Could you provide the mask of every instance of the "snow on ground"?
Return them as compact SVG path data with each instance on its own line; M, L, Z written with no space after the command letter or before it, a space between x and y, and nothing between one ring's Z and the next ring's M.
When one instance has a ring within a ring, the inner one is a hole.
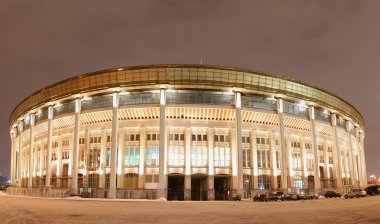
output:
M222 202L218 201L198 202L180 202L153 200L125 200L121 199L113 200L101 199L97 200L78 198L49 200L38 198L10 197L0 197L0 223L40 223L44 224L57 223L178 223L205 223L209 224L236 223L279 223L283 224L290 223L324 223L345 224L380 223L380 196L352 199L341 199L343 198L303 201L267 202L240 201L235 202L231 201Z
M0 191L0 196L8 196L8 194L2 191Z

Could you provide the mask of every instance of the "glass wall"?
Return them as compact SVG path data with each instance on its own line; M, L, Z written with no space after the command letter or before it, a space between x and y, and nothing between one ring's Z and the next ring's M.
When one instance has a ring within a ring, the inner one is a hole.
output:
M242 106L245 107L262 109L267 110L273 110L273 111L277 110L277 106L276 101L275 99L271 99L260 96L242 96L241 100L242 102Z
M170 92L170 91L166 93L166 102L169 104L213 104L230 105L234 105L234 95L232 94L228 94L220 92L204 91L180 91Z

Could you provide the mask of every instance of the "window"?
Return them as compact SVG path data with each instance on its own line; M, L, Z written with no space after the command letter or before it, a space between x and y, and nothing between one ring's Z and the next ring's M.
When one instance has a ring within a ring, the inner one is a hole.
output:
M184 166L184 147L182 146L169 146L168 164L170 166Z
M100 150L101 149L97 148L91 147L93 148L90 148L88 156L88 162L89 160L88 166L91 167L99 167L100 165Z
M250 137L248 136L242 136L242 143L250 143Z
M58 146L58 142L53 142L52 144L52 148L57 148Z
M218 147L214 147L214 166L217 167L229 167L230 165L230 148L228 147L220 147L216 146Z
M101 143L101 137L90 137L90 143L98 144Z
M313 156L311 152L306 152L306 166L308 171L312 171L314 168L314 163Z
M258 187L260 190L264 190L271 189L272 187L271 180L271 176L269 175L259 175L258 178Z
M137 189L138 187L138 174L130 173L126 173L128 174L124 174L124 186L123 184L124 189L130 190Z
M106 151L106 166L109 167L110 165L110 148L107 148Z
M69 150L64 150L62 153L62 157L60 158L65 159L69 159Z
M333 164L333 159L331 155L328 157L329 164Z
M280 169L280 155L279 157L280 152L278 151L275 152L276 156L276 165L277 169Z
M98 188L99 186L99 174L89 174L88 177L88 184L89 188ZM106 176L107 178L107 173ZM109 179L108 182L109 184Z
M227 144L230 140L229 139L229 135L227 134L221 134L217 135L214 135L214 141L217 142L227 142Z
M139 165L140 157L140 148L138 147L131 146L127 146L124 151L124 166L137 166Z
M149 166L158 166L159 164L159 147L153 146L147 146L146 149L146 165Z
M280 189L282 187L282 183L281 180L282 182L281 176L280 174L278 177L277 175L277 189Z
M111 136L107 136L107 142L111 142Z
M300 152L292 152L292 160L293 170L300 170L302 169L301 164L301 159Z
M268 149L257 149L257 158L258 168L269 168L271 167L270 158L271 158L270 154L270 150Z
M311 150L312 148L312 147L311 143L305 143L305 149L307 149Z
M70 140L66 139L62 141L62 147L68 147L69 145L69 141Z
M264 144L269 145L269 138L257 137L256 139L256 143L259 144Z
M303 186L303 181L301 176L294 176L293 183L293 187L296 188L301 188L302 190Z
M291 147L296 148L300 148L300 142L298 142L292 141L291 143Z
M319 163L324 163L324 153L323 152L324 150L322 145L318 145L318 149L319 159Z
M208 162L207 141L207 136L205 133L201 133L203 132L198 133L195 130L192 136L192 147L191 152L192 166L195 167L203 167L207 166Z
M127 133L125 136L125 141L129 141L127 142L134 141L140 141L140 134L134 133ZM146 139L149 140L150 140L150 139ZM151 136L149 137L151 138ZM147 136L148 138L148 135Z
M80 138L79 141L80 146L81 145L85 144L85 138Z
M250 148L243 147L243 165L244 169L246 166L247 168L251 167L251 155L250 151L251 152Z
M106 189L110 187L110 175L108 172L105 176L105 187Z

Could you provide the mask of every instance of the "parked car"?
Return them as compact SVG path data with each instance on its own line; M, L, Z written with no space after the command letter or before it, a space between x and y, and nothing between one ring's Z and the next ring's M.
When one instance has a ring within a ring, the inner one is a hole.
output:
M325 198L338 198L342 196L340 193L333 191L326 191L324 195Z
M253 199L254 202L264 202L271 201L271 197L267 194L262 193L258 193Z
M280 191L276 192L273 192L270 197L271 199L271 201L279 201L279 200L283 201L284 200L283 196L284 198L284 193Z
M239 195L233 194L230 198L230 200L237 201L241 201L241 196Z
M305 195L304 196L304 200L309 200L318 199L319 198L319 194L307 194Z
M358 197L356 198L363 197L367 196L367 192L365 190L357 189L352 189L352 190L344 195L344 196L346 199L349 198Z
M369 186L365 188L365 190L367 193L367 195L379 195L380 193L380 185L371 185L373 186Z

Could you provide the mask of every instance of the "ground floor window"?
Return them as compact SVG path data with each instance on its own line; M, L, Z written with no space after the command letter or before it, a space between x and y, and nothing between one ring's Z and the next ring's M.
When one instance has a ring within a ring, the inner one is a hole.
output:
M98 188L99 186L99 174L89 174L88 177L88 184L89 188Z
M303 181L301 176L294 176L293 181L293 187L296 188L301 188L302 190L303 186Z
M126 174L124 174L124 179L123 184L124 188L128 190L137 189L138 187L138 174L130 173Z
M145 175L145 183L158 183L159 181L159 175L157 174L152 174L150 175Z
M146 165L149 166L158 166L159 164L159 147L153 146L147 146L146 149Z
M258 188L261 190L271 189L272 187L271 180L271 176L269 175L259 175L258 178Z
M277 189L281 189L282 185L282 182L281 175L278 175L277 178Z
M129 146L125 148L124 153L124 166L137 166L139 165L140 155L140 149L139 147Z

